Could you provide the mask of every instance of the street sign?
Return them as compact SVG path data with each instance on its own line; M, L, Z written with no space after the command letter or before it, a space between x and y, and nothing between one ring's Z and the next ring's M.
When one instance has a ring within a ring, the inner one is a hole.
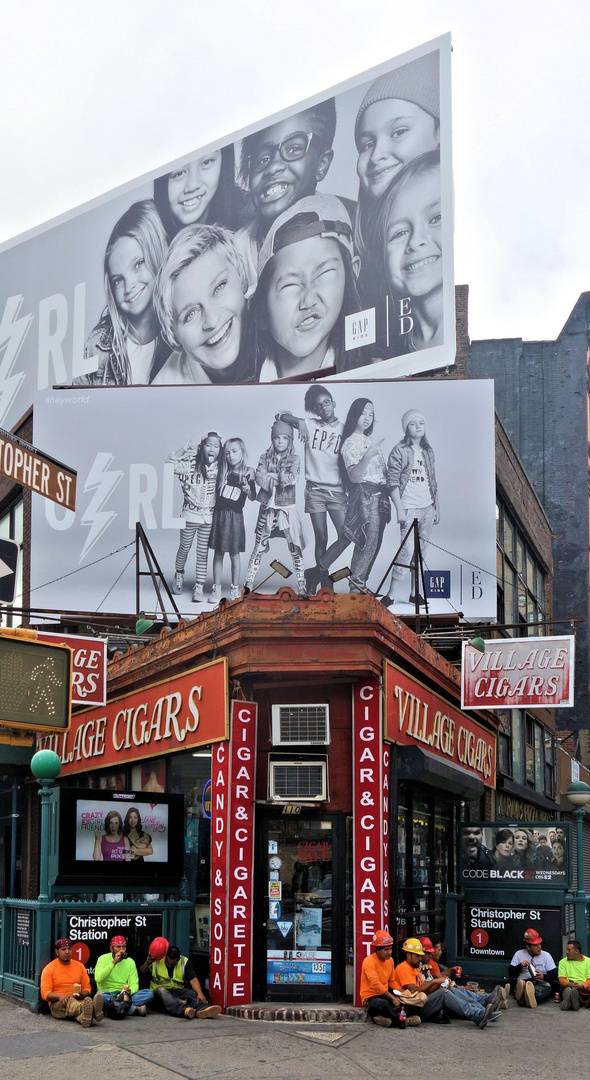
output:
M45 497L70 510L75 510L76 485L77 473L52 457L35 448L27 442L0 428L0 475Z
M11 604L14 600L16 588L16 576L19 552L19 546L15 541L8 539L0 538L0 603Z
M36 637L29 637L26 631L19 630L13 631L1 630L0 635L0 727L25 728L30 731L65 732L69 729L71 718L71 684L72 650L64 644L50 645L36 641Z

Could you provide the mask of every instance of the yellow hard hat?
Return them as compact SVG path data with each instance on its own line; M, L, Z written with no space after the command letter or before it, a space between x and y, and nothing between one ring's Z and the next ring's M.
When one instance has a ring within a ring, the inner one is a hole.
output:
M425 955L421 942L417 938L411 937L406 940L402 946L402 951L420 955Z

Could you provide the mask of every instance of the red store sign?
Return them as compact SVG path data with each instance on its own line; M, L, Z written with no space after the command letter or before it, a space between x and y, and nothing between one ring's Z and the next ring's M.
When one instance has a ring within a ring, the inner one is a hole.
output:
M72 649L72 705L104 705L106 701L106 666L107 660L105 639L75 635L65 635L42 631L37 631L38 640L45 641L49 644L66 644Z
M385 717L385 737L388 741L402 745L414 745L455 766L477 775L488 787L496 787L496 735L460 711L439 695L408 675L389 661L384 662Z
M73 717L69 733L37 738L37 749L51 748L59 755L62 763L61 776L82 772L119 763L135 761L228 739L227 659L221 659L143 688L137 692L111 701L105 707L86 710Z
M384 862L387 840L383 827L383 810L388 801L383 785L382 768L384 761L381 727L381 695L377 679L370 678L355 686L353 696L353 811L354 833L354 882L355 1004L360 1005L360 976L362 961L370 953L372 939L377 929L388 928L388 918L384 904L389 905L388 866Z
M226 984L226 951L227 937L226 932L227 910L227 870L228 846L230 746L228 742L220 742L213 748L212 763L211 830L211 875L210 918L211 926L209 996L211 1003L224 1007L226 1002L225 990Z
M475 649L470 642L463 642L462 661L462 708L503 709L532 706L553 708L570 707L574 705L574 636L556 636L486 641L484 652Z

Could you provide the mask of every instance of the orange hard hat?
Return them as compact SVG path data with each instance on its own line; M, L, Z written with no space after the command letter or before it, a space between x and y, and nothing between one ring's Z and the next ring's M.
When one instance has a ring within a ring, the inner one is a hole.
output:
M376 931L372 940L372 944L376 949L391 946L393 945L393 940L388 931L381 929Z
M420 936L419 940L423 948L425 953L434 953L434 947L432 942L430 938L425 936Z
M542 944L542 939L538 932L534 928L530 928L526 930L523 936L523 940L528 944Z

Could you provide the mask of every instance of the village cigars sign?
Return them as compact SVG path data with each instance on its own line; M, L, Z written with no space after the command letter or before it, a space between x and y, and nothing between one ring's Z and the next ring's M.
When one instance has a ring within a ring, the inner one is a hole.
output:
M143 688L136 692L109 702L105 707L86 710L72 717L70 730L64 735L38 737L37 749L51 749L59 755L62 764L60 777L124 762L130 762L228 739L227 659L221 659Z
M485 641L485 651L480 651L464 640L462 655L462 708L501 709L532 706L554 708L571 707L574 703L574 636L518 638Z
M417 746L450 764L477 775L488 787L495 787L496 767L496 735L460 711L439 695L408 675L389 661L385 661L384 670L385 716L385 739L400 745Z

